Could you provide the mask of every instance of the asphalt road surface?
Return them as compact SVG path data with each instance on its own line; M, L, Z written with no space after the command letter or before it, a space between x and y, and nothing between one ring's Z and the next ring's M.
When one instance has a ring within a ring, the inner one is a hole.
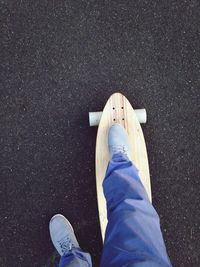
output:
M0 266L26 267L31 266L57 266L58 257L51 243L48 230L48 222L53 214L63 213L72 223L82 248L91 253L94 266L98 266L102 249L96 198L94 157L96 129L88 126L88 112L101 110L111 93L118 91L126 95L135 108L146 108L148 113L148 122L143 128L148 150L152 184L153 203L160 216L162 230L170 258L174 267L200 267L200 195L199 140L200 76L199 69L200 11L199 0L171 1L112 1L78 0L74 1L38 0L26 1L0 0L0 169Z

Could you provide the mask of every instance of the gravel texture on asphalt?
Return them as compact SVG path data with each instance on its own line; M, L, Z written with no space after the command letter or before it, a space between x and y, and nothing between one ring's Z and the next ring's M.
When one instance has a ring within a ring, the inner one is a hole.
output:
M199 135L200 80L199 65L199 35L200 21L198 0L184 1L130 1L60 0L28 1L0 0L0 7L0 130L0 266L26 267L31 266L57 266L58 257L51 243L48 230L48 222L54 213L62 213L72 222L82 249L91 253L94 266L98 266L102 249L96 198L94 157L96 129L88 126L88 112L101 110L111 93L118 91L126 95L135 108L147 108L148 122L143 128L148 151L152 185L153 203L160 216L162 230L170 258L174 267L196 267L200 265L200 224Z

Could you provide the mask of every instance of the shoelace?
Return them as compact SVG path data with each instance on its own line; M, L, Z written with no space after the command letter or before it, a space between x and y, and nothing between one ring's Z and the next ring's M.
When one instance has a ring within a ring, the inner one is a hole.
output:
M123 154L127 155L127 151L128 153L127 148L126 150L124 146L112 146L110 147L113 152L113 154L119 153L123 153Z
M73 245L69 236L65 235L67 236L64 237L60 240L58 242L62 251L64 255L70 251L72 250L73 246Z

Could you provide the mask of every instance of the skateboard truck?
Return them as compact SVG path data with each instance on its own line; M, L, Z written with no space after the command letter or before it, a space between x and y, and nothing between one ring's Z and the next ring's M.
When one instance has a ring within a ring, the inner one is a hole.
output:
M89 112L89 125L92 126L98 126L103 112L101 111L99 112ZM146 109L135 109L135 112L138 119L140 123L145 124L147 121L147 114Z

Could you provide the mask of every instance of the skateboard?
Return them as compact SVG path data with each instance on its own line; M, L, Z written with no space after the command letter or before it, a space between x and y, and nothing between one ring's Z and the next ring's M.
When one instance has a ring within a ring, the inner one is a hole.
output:
M131 148L131 160L134 164L138 170L140 178L145 188L149 198L152 202L149 168L147 152L144 138L142 129L139 123L146 123L147 117L146 110L142 109L134 110L130 103L126 97L120 93L115 93L110 96L102 112L89 112L89 122L90 126L98 126L96 142L96 181L97 197L101 234L104 242L105 233L107 222L107 212L106 201L103 192L103 188L102 186L108 164L110 157L108 147L108 143L107 139L108 135L108 131L111 125L115 123L121 124L126 130L128 134Z

